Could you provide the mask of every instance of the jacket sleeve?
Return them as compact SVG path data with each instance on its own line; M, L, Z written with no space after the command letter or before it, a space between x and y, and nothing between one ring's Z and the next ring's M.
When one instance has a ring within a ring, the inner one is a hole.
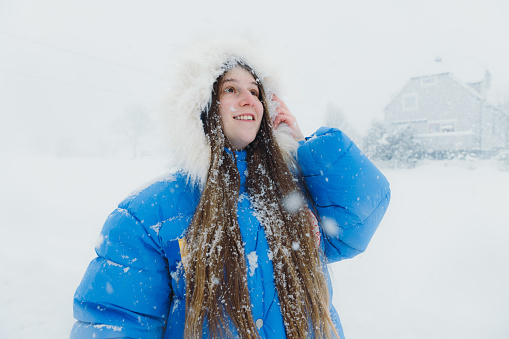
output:
M390 198L390 190L388 181L378 169L345 134L334 128L322 127L298 148L298 162L313 201L320 216L322 229L322 247L329 262L333 262L354 256L364 251L382 219L388 206Z
M102 230L100 240L96 247L97 257L90 264L75 294L74 301L74 316L77 320L71 332L71 338L162 338L172 294L167 262L158 243L157 235L146 229L141 221L121 205L108 217Z

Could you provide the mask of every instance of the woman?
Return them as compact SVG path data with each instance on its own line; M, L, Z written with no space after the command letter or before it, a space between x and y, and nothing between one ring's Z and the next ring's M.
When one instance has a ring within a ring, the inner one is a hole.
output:
M341 324L332 303L332 292L326 264L356 255L366 248L388 205L390 193L386 179L346 136L336 129L322 128L306 141L290 111L276 95L278 89L269 72L253 57L254 53L241 45L214 43L190 52L180 65L181 72L168 104L169 129L180 170L170 178L155 183L128 198L110 215L103 228L100 244L95 248L98 256L90 265L75 295L74 316L78 320L72 331L71 338L200 338L204 337L265 338L344 338Z

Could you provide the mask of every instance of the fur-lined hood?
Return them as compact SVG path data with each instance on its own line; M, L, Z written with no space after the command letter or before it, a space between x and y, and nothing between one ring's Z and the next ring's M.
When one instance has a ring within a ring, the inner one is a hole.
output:
M275 71L271 69L269 65L260 54L257 48L247 41L230 40L210 40L194 44L184 52L177 65L170 92L167 97L164 108L165 130L173 155L172 160L174 166L186 172L191 183L197 183L201 185L205 183L210 160L210 147L206 139L200 115L210 104L213 85L216 80L224 71L227 63L236 60L242 61L253 69L259 78L265 90L270 117L274 117L277 103L271 100L273 94L280 94L280 88ZM292 157L298 145L291 136L289 129L286 125L280 124L276 131L276 138L279 145L288 159Z

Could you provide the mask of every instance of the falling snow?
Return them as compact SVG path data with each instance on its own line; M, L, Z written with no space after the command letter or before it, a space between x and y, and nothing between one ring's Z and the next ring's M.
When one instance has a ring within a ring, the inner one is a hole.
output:
M340 233L340 228L334 219L324 217L323 219L322 217L322 228L325 233L330 237L337 237Z
M330 265L334 292L333 304L338 308L348 338L405 338L417 333L416 338L477 338L489 333L491 338L505 338L506 320L499 315L509 314L508 297L509 274L503 270L509 251L504 242L509 234L502 225L509 225L509 215L504 213L507 203L506 194L509 190L509 175L480 161L472 168L451 162L440 162L407 170L383 169L391 183L393 198L386 216L365 253L356 258ZM89 262L96 256L93 248L102 224L119 199L128 195L132 186L150 180L164 170L165 162L146 159L114 162L95 159L85 161L35 158L10 159L0 170L3 190L4 221L7 226L0 240L1 271L0 292L0 338L67 338L74 321L72 314L72 298ZM80 178L95 177L90 181L77 181L72 184L62 181L70 171ZM19 219L19 213L33 197L33 212ZM34 197L18 194L29 188ZM11 239L23 239L23 247ZM27 249L39 255L29 257ZM87 213L83 213L83 206L87 206ZM432 327L422 325L433 323Z
M302 195L298 192L293 192L288 195L282 199L282 203L285 209L289 212L293 214L297 212L301 207L305 205L305 201Z

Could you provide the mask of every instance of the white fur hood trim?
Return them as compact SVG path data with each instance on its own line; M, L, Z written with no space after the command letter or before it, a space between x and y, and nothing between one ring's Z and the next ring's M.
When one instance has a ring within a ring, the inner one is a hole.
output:
M206 181L208 168L210 160L210 147L207 142L200 117L201 112L209 105L213 85L218 76L222 74L226 63L235 59L240 60L249 65L256 73L265 89L271 118L275 115L276 103L269 99L275 93L280 93L280 89L276 80L275 72L271 70L252 44L246 41L238 41L233 39L223 40L209 40L193 44L185 53L178 64L171 90L167 97L164 108L165 130L173 155L172 159L173 165L187 173L189 182L202 185ZM292 157L298 146L291 136L289 128L282 123L276 130L276 138L286 157Z

